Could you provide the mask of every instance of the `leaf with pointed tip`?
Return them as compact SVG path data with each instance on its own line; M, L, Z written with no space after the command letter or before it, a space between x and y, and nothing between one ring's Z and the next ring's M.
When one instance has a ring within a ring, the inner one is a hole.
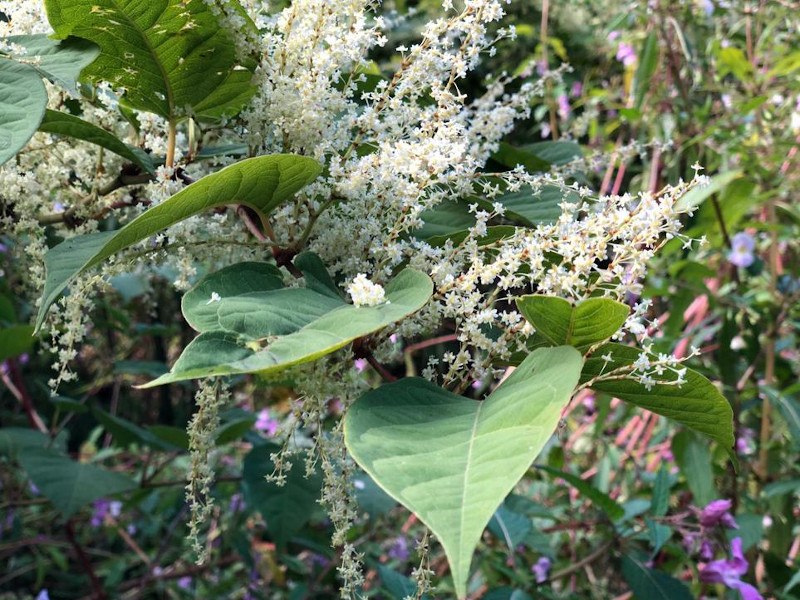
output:
M47 110L38 131L57 135L70 137L88 142L106 149L132 162L148 173L155 173L155 168L149 155L141 149L127 145L109 132L93 124L67 113L51 110Z
M40 328L48 309L74 277L103 261L114 254L179 222L204 211L231 204L243 204L253 209L264 219L275 208L317 177L321 171L320 164L310 158L287 154L256 157L235 163L190 185L167 200L148 210L117 231L96 233L69 239L48 251L45 257L46 279L43 297L35 327Z
M40 76L33 67L8 59L0 57L0 165L12 158L25 146L36 131L43 117L48 99L46 90Z
M53 40L46 34L10 36L6 38L8 42L22 46L28 51L24 54L12 56L18 61L28 64L34 68L44 77L73 93L77 93L77 81L82 70L92 63L99 56L100 48L90 41L74 37L69 37L63 40Z
M563 408L569 400L578 382L583 360L575 348L564 347L536 349L485 401L477 402L454 394L420 378L407 378L366 393L350 407L345 418L345 442L354 459L386 491L419 517L438 537L446 552L458 595L464 598L472 555L482 533L500 504L528 469L556 428Z
M16 458L41 493L51 501L59 512L68 518L80 508L97 499L137 488L136 482L124 475L92 465L77 462L53 450L45 448L28 448Z
M517 298L517 306L525 318L535 327L537 336L549 345L572 345L583 353L593 345L607 340L619 331L630 313L629 306L608 298L590 298L582 301L575 306L563 298L541 295L528 295Z
M670 384L656 384L649 389L633 377L597 381L591 386L595 391L603 392L681 423L719 442L730 454L734 443L733 424L733 414L730 404L711 382L698 372L687 369L684 383L680 385ZM615 343L609 343L598 348L587 360L581 375L581 383L586 383L603 373L622 368L630 367L642 353L640 349ZM668 381L675 381L677 377L671 370L658 377ZM603 356L610 357L612 361L606 361Z
M225 107L225 112L231 111L231 98L242 102L233 112L242 107L248 98L239 93L240 80L230 76L237 66L234 43L230 34L221 26L209 3L198 0L150 0L146 2L130 0L44 0L50 23L59 37L72 35L92 41L100 47L102 53L82 74L92 82L107 81L117 88L124 88L126 101L135 109L154 113L168 119L174 119L184 111L196 111L198 106L206 113ZM237 83L237 93L230 94L231 82Z
M424 306L432 294L433 285L429 277L420 271L406 268L386 285L386 302L377 306L356 307L330 295L311 288L273 288L268 269L261 269L263 274L259 282L244 282L236 273L251 272L257 268L253 263L240 263L209 276L188 293L189 299L184 302L184 311L188 321L201 332L184 350L170 372L141 387L146 388L190 379L250 373L271 376L291 366L313 361L345 346L356 339L373 333L415 312ZM220 296L218 301L210 302L210 293L216 291Z

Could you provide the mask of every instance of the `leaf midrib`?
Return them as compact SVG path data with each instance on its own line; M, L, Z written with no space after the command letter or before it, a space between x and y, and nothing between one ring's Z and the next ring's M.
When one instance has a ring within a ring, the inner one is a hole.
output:
M475 414L473 425L471 430L467 452L464 479L464 484L462 492L459 529L460 534L459 536L458 559L459 568L463 568L463 565L461 564L463 539L461 535L464 531L464 525L466 517L466 509L465 509L469 480L470 469L472 462L472 456L474 447L474 443L477 437L476 433L478 427L481 411L483 407L483 402L479 402Z

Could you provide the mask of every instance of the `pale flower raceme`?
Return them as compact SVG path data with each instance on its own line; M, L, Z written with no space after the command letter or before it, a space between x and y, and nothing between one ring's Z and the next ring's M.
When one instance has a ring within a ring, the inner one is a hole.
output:
M383 287L370 281L363 273L359 273L348 286L347 290L355 306L359 307L364 306L375 306L385 301L385 292Z

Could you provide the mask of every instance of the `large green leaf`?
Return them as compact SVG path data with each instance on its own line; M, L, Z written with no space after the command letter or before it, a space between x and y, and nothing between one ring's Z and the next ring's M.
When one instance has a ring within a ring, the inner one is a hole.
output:
M520 190L503 194L493 199L492 202L498 202L506 208L506 217L515 218L530 226L555 222L562 215L561 203L565 201L576 203L579 195L572 192L566 193L556 186L545 185L535 193L530 186L523 186Z
M33 327L26 325L15 325L5 328L0 328L0 362L23 354L31 349L35 341L33 334Z
M591 298L581 301L575 306L565 299L553 296L539 295L528 295L517 298L516 302L521 314L536 328L536 334L550 345L571 345L584 353L593 345L607 340L619 331L630 313L629 306L608 298Z
M403 270L385 286L387 302L373 307L356 307L347 303L318 280L312 287L276 289L275 268L251 263L240 263L208 276L187 294L183 307L186 318L201 334L187 346L170 372L141 387L151 387L184 380L216 376L251 373L272 375L294 365L310 362L343 347L358 338L371 334L419 310L430 298L433 288L430 278L423 273L412 269ZM299 255L296 265L309 260L308 255ZM211 301L212 293L219 294L219 301Z
M595 382L591 387L597 391L604 392L641 407L679 422L716 440L730 452L734 444L733 415L730 405L713 384L700 373L687 368L684 385L656 384L649 390L637 380L632 377ZM636 348L610 342L597 349L586 362L581 378L582 382L590 381L602 373L632 365L643 351ZM678 376L667 370L661 377L668 381L674 381ZM612 358L610 362L605 361L604 356Z
M293 155L270 155L243 160L205 177L190 185L162 203L150 209L117 231L96 233L69 239L48 251L45 257L46 273L45 289L36 324L37 329L41 326L47 310L74 277L116 253L170 226L206 210L231 204L244 204L255 210L264 219L277 206L290 198L304 186L316 178L322 169L314 159Z
M54 505L65 517L69 517L82 507L97 499L136 488L137 484L129 477L92 465L77 462L55 451L43 448L28 448L18 455L17 459L35 485Z
M134 163L148 173L154 173L155 169L153 163L148 154L138 148L127 145L108 131L70 114L51 110L47 110L39 128L42 132L75 138L100 146Z
M279 447L269 444L261 444L255 446L244 459L242 474L242 485L244 500L248 510L260 512L267 524L267 529L275 542L283 549L292 536L301 530L311 517L317 507L321 494L322 478L316 470L311 477L307 477L303 459L295 460L291 468L286 475L286 482L282 487L265 479L274 472L274 465L270 459L270 454L278 451Z
M36 131L44 115L48 97L40 76L33 67L0 57L0 165L12 158L25 146Z
M125 98L133 108L154 113L168 119L174 119L185 111L195 111L198 106L209 112L217 107L208 105L208 99L214 97L226 106L232 98L240 95L229 90L233 84L242 92L250 88L249 78L229 78L237 65L233 40L228 32L221 27L209 3L200 0L44 0L49 20L59 37L73 35L95 42L101 49L101 54L82 74L92 82L105 81L126 90Z
M583 359L573 347L537 349L484 401L478 402L456 395L421 378L407 378L369 392L352 405L345 418L345 441L353 457L386 491L419 517L438 537L447 554L459 598L465 596L471 557L484 529L502 501L524 474L556 428L562 410L569 400L578 381Z
M73 37L60 41L51 39L47 34L12 36L6 39L11 43L19 45L26 49L26 53L13 55L17 61L27 63L36 69L42 77L46 78L73 93L77 93L77 81L82 70L94 61L100 53L99 47L87 40Z

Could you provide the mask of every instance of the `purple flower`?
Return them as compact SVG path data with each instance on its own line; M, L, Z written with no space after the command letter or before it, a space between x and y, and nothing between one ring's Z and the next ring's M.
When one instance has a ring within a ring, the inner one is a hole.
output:
M355 368L359 373L365 371L368 365L368 361L366 359L360 358L361 359L356 359L354 362L354 366Z
M739 267L745 268L751 265L754 261L755 238L746 232L740 232L735 235L732 240L732 249L728 256L728 260L733 264Z
M563 120L567 119L570 113L570 105L568 97L566 94L559 95L557 100L558 106L558 113L559 117Z
M540 584L545 582L549 577L552 561L547 557L541 557L532 567L531 569L535 576L536 582Z
M733 517L729 512L732 507L732 501L725 499L719 499L711 502L700 512L699 521L703 527L709 528L720 525L730 529L735 529L739 527Z
M36 600L50 600L49 593L47 589L42 589L37 595L35 599Z
M269 437L274 436L278 430L279 424L277 420L271 417L268 409L263 409L258 414L257 419L254 425L255 429L265 434Z
M6 244L2 243L0 243L0 253L5 253L8 251L8 247Z
M571 87L570 96L574 98L582 96L583 84L579 81L575 81Z
M624 64L625 67L630 66L636 62L637 58L634 48L631 45L624 42L620 42L616 55L616 59Z
M388 558L404 561L408 560L410 555L406 538L401 536L396 538L392 543L387 552Z
M192 578L189 576L186 576L179 578L177 582L177 586L181 589L186 590L190 589L192 582Z
M742 544L742 539L737 537L731 541L731 553L733 558L726 560L718 560L708 563L700 569L699 576L700 580L705 583L723 583L727 588L738 590L744 600L764 600L755 587L742 581L740 577L748 572L748 561L743 557Z
M714 550L712 545L709 540L703 540L700 547L699 554L702 560L707 561L711 561L714 557Z
M237 493L232 495L230 500L229 507L229 511L234 514L242 511L245 507L245 503L241 494Z
M613 41L619 38L620 34L620 32L616 30L613 31L612 31L608 34L607 38L609 41Z

